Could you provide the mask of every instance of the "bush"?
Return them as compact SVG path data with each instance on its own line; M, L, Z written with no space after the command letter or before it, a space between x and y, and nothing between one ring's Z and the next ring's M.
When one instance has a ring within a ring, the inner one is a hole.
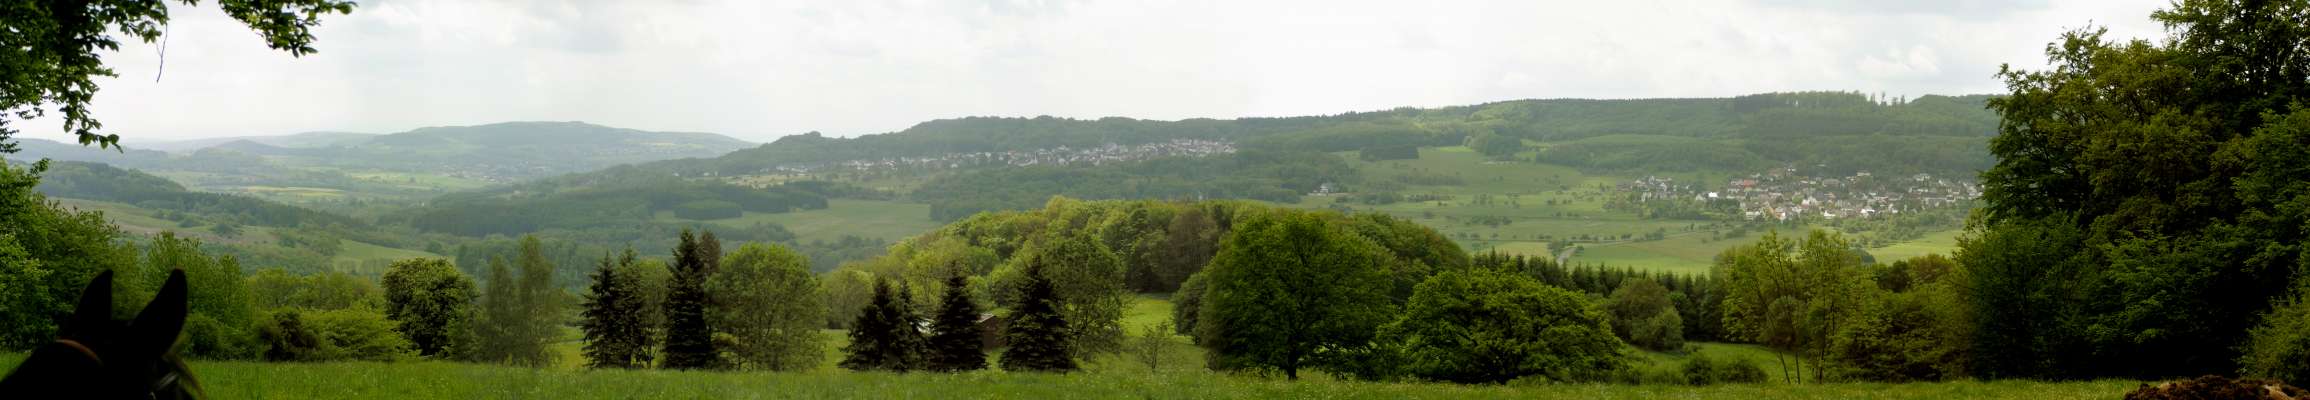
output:
M260 340L247 328L224 323L205 314L189 314L184 329L182 354L189 357L208 359L219 359L234 360L255 358L262 350Z
M307 315L304 323L335 351L325 354L332 360L392 361L413 356L413 345L394 330L395 324L381 312L370 308L363 307L315 312Z
M293 361L316 361L323 358L323 354L329 351L325 342L304 325L301 314L293 310L273 313L259 324L259 335L267 348L263 354L263 360L276 362Z
M672 211L675 216L682 219L703 220L733 218L743 215L740 206L731 202L719 200L702 200L683 203L675 206Z
M308 312L286 310L275 312L258 327L260 337L266 348L263 352L263 358L268 361L286 361L309 362L349 360L382 361L394 361L415 355L409 341L394 331L394 323L379 311L365 308Z
M1651 279L1630 279L1624 281L1611 295L1606 304L1614 333L1637 347L1659 351L1665 351L1682 347L1683 322L1672 301L1667 288Z
M1687 384L1704 385L1735 383L1763 383L1767 378L1764 370L1751 359L1720 360L1696 349L1680 370L1687 379Z
M2292 299L2282 301L2264 316L2261 325L2252 329L2244 353L2239 360L2241 375L2274 379L2297 383L2310 382L2310 285L2304 285ZM2310 275L2303 278L2310 281Z
M1595 381L1623 374L1629 364L1623 343L1612 335L1605 313L1591 307L1583 295L1544 285L1531 278L1507 273L1486 271L1466 272L1458 271L1441 273L1418 285L1401 319L1382 328L1383 341L1405 345L1405 367L1411 375L1425 379L1465 383L1498 383L1530 377L1553 382Z

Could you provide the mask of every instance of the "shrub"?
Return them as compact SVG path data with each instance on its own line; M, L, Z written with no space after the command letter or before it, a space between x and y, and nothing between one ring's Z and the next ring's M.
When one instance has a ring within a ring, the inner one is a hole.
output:
M184 343L180 353L192 357L211 359L248 359L257 357L262 350L260 340L246 327L224 323L206 314L190 314L186 321L183 336Z
M1507 273L1486 271L1462 272L1441 273L1418 285L1401 319L1382 328L1383 341L1406 345L1405 367L1411 375L1425 379L1466 383L1499 383L1529 377L1555 382L1572 382L1602 380L1624 373L1629 363L1622 342L1612 335L1604 313L1591 307L1584 296L1562 289L1546 286L1531 278Z
M1695 385L1704 385L1734 383L1763 383L1767 378L1764 370L1751 359L1720 360L1701 351L1695 350L1680 370L1687 379L1687 383Z
M392 361L413 356L413 344L394 330L395 323L378 310L362 307L314 312L305 315L303 323L332 350L323 354L328 360Z
M2292 382L2310 382L2310 285L2304 285L2292 299L2283 300L2270 311L2264 314L2262 324L2250 330L2250 338L2244 347L2245 352L2239 360L2241 375L2274 379ZM2305 276L2304 281L2310 281L2310 276Z

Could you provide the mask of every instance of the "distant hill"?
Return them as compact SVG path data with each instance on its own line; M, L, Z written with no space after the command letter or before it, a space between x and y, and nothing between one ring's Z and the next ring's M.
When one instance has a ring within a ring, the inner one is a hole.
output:
M380 135L369 133L341 132L307 132L277 136L246 136L196 139L142 143L141 148L171 152L188 152L216 146L228 143L244 141L268 146L290 148L307 148L355 145Z
M748 142L712 133L642 131L576 122L508 122L475 126L431 127L390 134L315 132L281 136L219 138L169 142L125 143L126 151L103 149L38 139L20 139L23 151L8 158L26 160L50 158L62 161L87 161L160 172L177 171L219 172L212 163L198 160L226 153L258 157L235 164L260 163L291 171L309 166L348 172L398 172L447 176L473 181L502 183L553 175L598 170L615 165L684 158L711 157L754 146ZM275 170L262 175L285 175Z
M189 191L184 187L167 179L130 169L124 169L100 163L66 161L53 163L43 175L37 190L49 196L131 204L146 208L204 215L215 219L250 225L289 227L312 225L358 227L366 224L351 218L243 196Z
M1436 108L1407 108L1319 116L1161 121L1114 117L1091 120L1047 117L1025 118L976 117L927 121L901 131L838 139L813 133L785 137L768 144L709 159L661 161L648 167L687 176L710 174L722 176L756 174L788 166L858 160L930 157L960 153L1026 151L1064 146L1076 148L1109 144L1127 145L1185 139L1220 140L1239 143L1247 148L1333 152L1389 147L1458 145L1476 135L1492 135L1538 142L1563 142L1610 135L1649 135L1737 141L1766 150L1809 144L1823 138L1882 137L1947 137L1978 141L1995 134L1997 117L1984 108L1989 95L1927 96L1895 102L1852 92L1762 93L1729 98L1592 100L1588 99L1533 99ZM1967 156L1964 165L1916 167L1930 173L1983 168ZM1760 162L1810 162L1762 153Z
M42 139L17 137L10 139L15 141L20 151L14 154L0 155L10 160L28 162L45 158L61 161L72 161L95 162L127 166L131 165L144 166L164 162L171 157L168 153L138 147L134 147L124 144L122 149L99 149L95 147Z
M649 186L631 184L637 176L654 182L669 177L761 187L779 182L820 180L854 184L932 206L930 219L949 222L978 212L1029 209L1056 194L1088 199L1256 199L1290 203L1313 191L1393 191L1399 182L1366 182L1362 172L1331 153L1458 146L1482 142L1522 143L1488 159L1539 168L1560 165L1603 176L1641 176L1658 173L1736 175L1785 166L1802 167L1806 173L1843 176L1862 171L1898 175L1971 176L1992 163L1983 145L1995 133L1997 117L1984 108L1989 96L1929 96L1898 100L1848 92L1762 93L1728 98L1600 100L1536 99L1436 108L1407 108L1304 117L1175 120L970 117L927 121L897 132L842 138L808 132L712 158L676 159L536 180L521 185L446 195L412 214L422 229L478 235L465 227L523 226L511 221L486 221L491 213L512 215L524 210L595 208L566 195L485 204L500 210L478 214L459 209L489 209L476 199L508 199L511 193L587 194L589 199ZM683 201L747 202L746 197L693 189ZM1134 150L1167 146L1225 150L1176 153Z
M671 159L715 156L751 146L749 142L711 133L655 132L571 122L511 122L486 125L422 128L406 132L371 136L334 135L306 136L296 140L239 139L209 146L264 156L292 166L324 166L342 169L423 172L491 182L506 182L574 172L596 170L615 165ZM325 140L336 141L324 146L306 146Z

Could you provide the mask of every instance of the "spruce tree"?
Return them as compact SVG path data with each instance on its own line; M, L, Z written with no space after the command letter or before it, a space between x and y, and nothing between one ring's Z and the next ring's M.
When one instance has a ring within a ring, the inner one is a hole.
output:
M589 366L595 368L635 368L648 366L648 332L641 318L643 301L632 285L635 281L616 272L620 265L605 254L592 277L593 282L582 313L584 321L582 326L586 340L584 351Z
M905 372L917 366L914 361L920 358L919 354L909 354L911 346L919 348L919 344L909 345L906 341L904 333L916 329L905 321L903 299L896 293L887 280L877 280L871 302L862 310L852 325L849 333L850 343L844 349L846 356L838 365L843 368L858 371L882 371Z
M697 239L686 229L681 233L679 245L674 249L675 263L665 302L665 315L667 322L666 340L664 344L664 367L672 369L694 369L715 368L719 366L718 353L713 344L706 314L707 292L702 288L711 263L705 256L705 250Z
M1068 326L1059 312L1055 288L1052 282L1043 275L1041 264L1030 264L1026 271L1026 281L1020 289L1018 306L1010 313L1004 333L1007 348L1003 353L1000 361L1003 370L1021 372L1068 372L1078 369L1069 350Z
M924 329L927 323L919 311L920 307L913 300L911 286L908 282L902 279L896 291L897 301L893 314L895 318L894 329L890 335L896 339L894 348L895 354L902 362L905 370L920 370L926 368L929 349Z
M983 329L978 323L981 312L968 293L967 282L963 274L958 271L946 281L946 291L939 310L935 315L931 326L933 333L928 342L927 369L938 372L957 372L983 369L987 367L983 338Z

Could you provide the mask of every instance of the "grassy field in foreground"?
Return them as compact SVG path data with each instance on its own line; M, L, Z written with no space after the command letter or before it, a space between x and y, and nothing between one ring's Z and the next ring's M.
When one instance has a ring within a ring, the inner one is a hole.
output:
M2110 399L2137 385L2129 381L2061 382L1958 382L1909 384L1733 385L1708 387L1608 385L1479 386L1440 384L1298 381L1204 373L1140 373L1014 374L995 371L963 374L884 374L823 370L801 373L719 373L715 372L542 370L436 362L385 364L360 362L293 364L238 362L193 362L194 373L212 397L222 399L457 399L498 398L522 399L757 398L877 398L881 399L952 398L1219 398L1461 399L1466 398L1570 399L1668 399L1701 398L1782 399ZM0 354L0 369L12 369L22 354Z
M2129 381L2063 382L1962 382L1895 384L1857 383L1810 385L1776 383L1703 387L1655 385L1464 385L1421 383L1377 383L1340 381L1319 373L1297 382L1276 378L1215 373L1202 368L1201 352L1182 337L1171 337L1159 368L1151 369L1138 361L1116 354L1083 360L1084 372L1063 375L1019 374L991 371L962 374L899 374L850 372L833 367L844 338L841 331L826 330L828 359L814 371L782 373L755 372L607 371L578 369L577 342L567 340L554 345L563 358L556 369L532 369L429 361L394 363L350 362L315 363L191 362L194 373L214 399L484 399L829 398L921 399L1038 398L1094 399L1247 398L1436 399L1489 398L1544 399L1948 399L2110 399L2137 385ZM1171 305L1160 295L1136 296L1123 321L1129 331L1167 319ZM1755 345L1699 343L1702 351L1722 357L1751 359L1778 377L1771 352ZM1672 370L1688 356L1647 352L1637 368ZM0 370L12 369L23 354L0 352Z

